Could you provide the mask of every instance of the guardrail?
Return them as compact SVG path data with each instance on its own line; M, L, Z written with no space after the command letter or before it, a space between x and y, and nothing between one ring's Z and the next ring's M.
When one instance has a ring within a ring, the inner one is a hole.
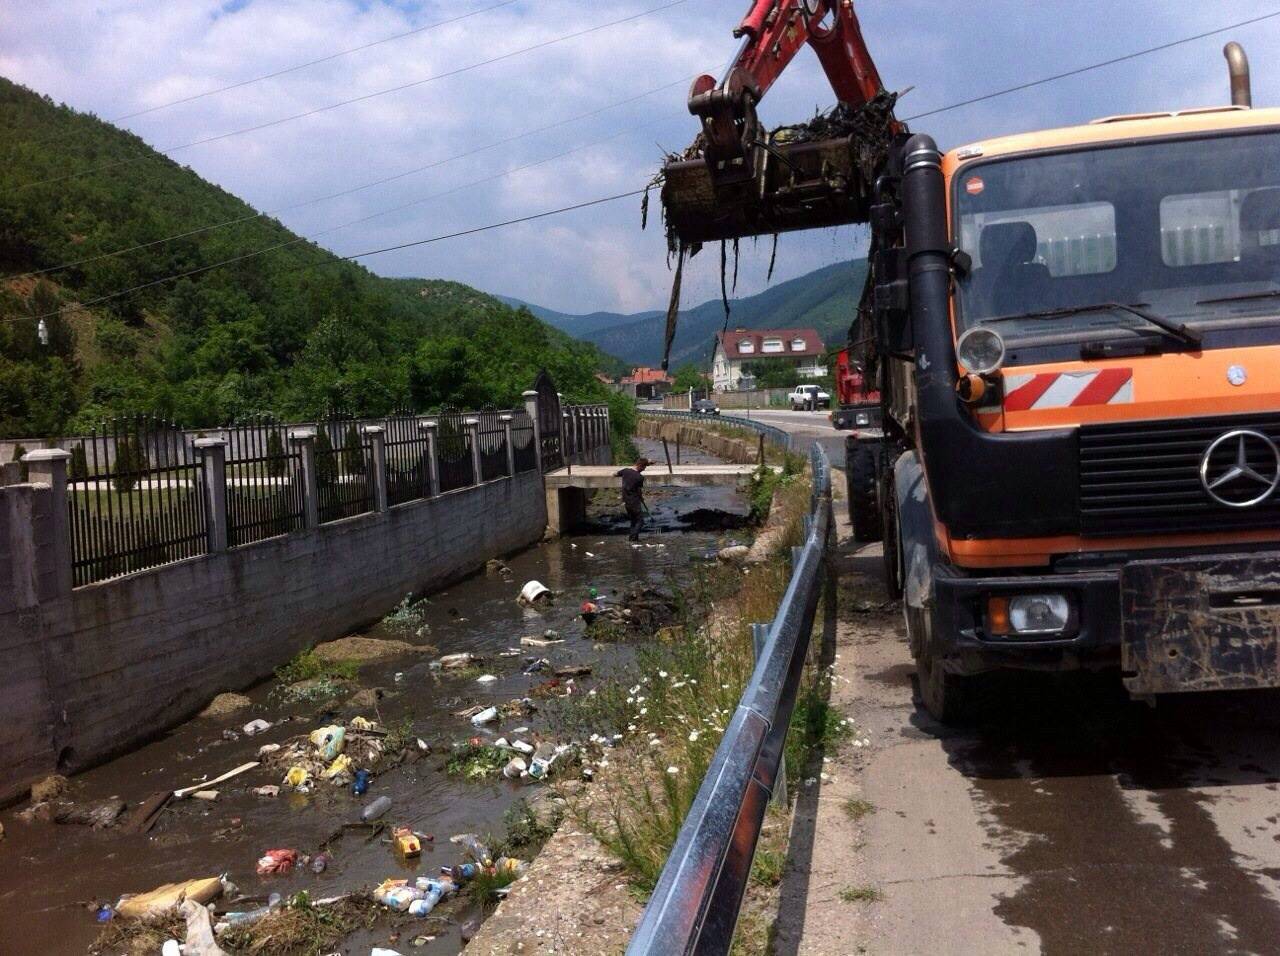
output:
M627 951L628 956L671 956L675 954L728 954L767 804L785 782L781 760L825 573L828 534L831 527L831 470L821 444L813 443L811 454L813 487L803 546L793 549L792 576L772 622L764 628L764 639L757 649L757 664L686 818Z
M637 410L639 414L663 418L685 420L743 428L763 435L767 441L785 451L791 451L791 435L784 430L768 424L740 416L695 414L690 412L641 408Z

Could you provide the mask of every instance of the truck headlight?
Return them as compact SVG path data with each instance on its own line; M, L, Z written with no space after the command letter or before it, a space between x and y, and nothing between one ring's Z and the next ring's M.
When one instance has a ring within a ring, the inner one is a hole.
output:
M1066 596L1060 593L1043 593L990 598L987 603L987 629L991 634L999 636L1039 636L1061 634L1070 624L1070 604Z
M1005 358L1005 347L1002 337L992 329L981 326L977 326L964 332L957 341L956 352L958 362L967 373L981 375L993 373L1001 367Z
M868 413L863 412L855 414L855 424L863 426L870 426L870 417Z

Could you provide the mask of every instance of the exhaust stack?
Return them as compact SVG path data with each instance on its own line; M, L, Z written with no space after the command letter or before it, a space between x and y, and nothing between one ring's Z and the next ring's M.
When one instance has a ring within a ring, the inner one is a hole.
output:
M1238 42L1230 41L1224 48L1223 52L1229 67L1231 98L1232 106L1252 107L1250 72L1248 58L1242 46Z

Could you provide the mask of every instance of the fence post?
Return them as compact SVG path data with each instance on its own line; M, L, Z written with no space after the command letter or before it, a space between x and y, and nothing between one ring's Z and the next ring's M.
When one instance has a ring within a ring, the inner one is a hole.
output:
M504 414L499 417L503 424L505 439L507 466L507 473L509 477L514 478L516 474L515 465L515 453L513 441L513 416L510 414Z
M375 512L384 512L388 510L388 485L386 463L386 437L384 427L379 425L364 425L362 429L363 434L369 437L371 446L371 465L373 473L373 507Z
M210 554L227 551L229 545L229 525L228 520L226 442L223 438L198 438L192 444L199 452L204 460L205 482L204 490L207 522L208 548Z
M535 452L536 468L539 474L543 473L541 437L538 402L538 392L534 390L528 390L521 393L525 403L526 411L532 421L533 431L533 444Z
M466 418L463 423L469 435L470 440L473 475L473 485L483 484L482 463L482 458L479 440L479 420L474 418Z
M62 449L39 449L25 454L22 459L28 470L28 484L49 486L51 495L51 532L50 541L53 551L52 565L54 593L50 597L70 595L73 585L73 563L67 495L67 463L71 456L69 452Z
M301 464L300 477L302 484L304 527L309 529L319 527L319 488L315 454L316 431L312 429L299 429L288 432L289 442L297 447Z
M427 491L427 497L437 497L440 493L440 482L437 451L438 447L438 422L434 421L419 422L419 428L426 434L427 446L426 457L428 486Z

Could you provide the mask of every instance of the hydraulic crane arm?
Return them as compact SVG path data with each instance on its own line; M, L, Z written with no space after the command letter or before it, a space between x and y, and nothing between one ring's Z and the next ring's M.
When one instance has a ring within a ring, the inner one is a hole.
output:
M720 82L705 74L693 82L688 109L702 121L702 136L689 153L667 165L664 196L668 222L676 237L690 243L862 221L874 166L888 141L905 130L892 114L894 97L886 92L863 38L851 0L756 0L733 34L743 42ZM805 44L813 48L840 103L836 111L845 134L833 133L795 145L770 140L757 121L756 106Z

